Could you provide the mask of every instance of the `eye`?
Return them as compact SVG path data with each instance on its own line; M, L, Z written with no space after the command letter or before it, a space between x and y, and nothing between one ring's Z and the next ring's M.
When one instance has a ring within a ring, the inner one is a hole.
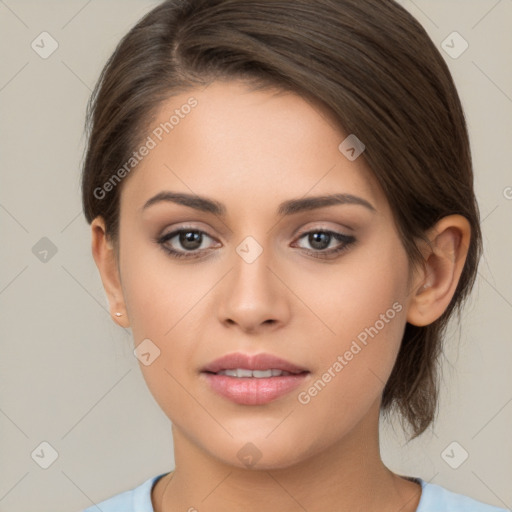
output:
M203 252L206 250L203 245L205 237L212 239L206 232L193 228L183 227L160 237L155 240L162 248L164 250L173 257L177 258L198 257L196 253ZM174 243L172 239L176 239Z
M196 228L188 227L182 227L154 240L168 254L174 258L195 258L200 257L202 253L206 252L210 249L204 246L205 239L214 239L205 232ZM299 238L299 240L305 239L313 249L304 249L306 253L320 259L325 259L334 257L347 249L351 245L356 242L355 237L332 231L323 229L317 229L302 234Z
M306 252L317 258L327 258L335 256L348 249L348 247L356 241L355 237L328 230L318 229L305 233L299 237L299 240L306 239L306 240L314 250L306 250ZM335 242L334 247L329 248L332 242Z

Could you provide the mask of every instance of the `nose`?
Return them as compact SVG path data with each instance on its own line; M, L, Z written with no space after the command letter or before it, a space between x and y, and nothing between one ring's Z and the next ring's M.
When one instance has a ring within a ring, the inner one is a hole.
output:
M291 293L285 284L286 280L274 266L270 256L270 250L265 249L254 261L250 262L245 260L236 253L233 258L233 266L221 285L218 296L219 303L217 311L219 319L225 326L230 327L236 326L244 332L249 333L265 332L277 330L289 321L291 310L289 301Z

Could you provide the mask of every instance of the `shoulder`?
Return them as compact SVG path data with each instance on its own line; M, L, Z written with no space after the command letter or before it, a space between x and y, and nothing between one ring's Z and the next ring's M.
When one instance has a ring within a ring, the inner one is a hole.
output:
M93 505L81 512L97 512L99 508L103 512L154 512L151 500L151 490L158 479L165 474L161 474L148 479L133 489L125 491L110 498Z
M418 477L417 481L422 485L422 493L418 507L416 512L510 512L505 509L482 503L467 496L453 492L439 485L426 482Z

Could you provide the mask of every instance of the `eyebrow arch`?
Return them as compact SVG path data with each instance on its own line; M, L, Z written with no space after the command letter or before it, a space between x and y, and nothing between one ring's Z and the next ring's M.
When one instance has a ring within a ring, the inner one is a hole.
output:
M344 194L338 193L336 194L310 197L288 200L280 204L277 211L278 215L286 216L327 206L348 204L359 205L364 207L373 212L377 212L373 205L363 198L349 194ZM220 217L225 217L227 211L225 206L221 203L215 200L193 194L164 191L155 195L146 202L142 208L144 210L157 203L164 202L170 202L186 206L201 211L213 214Z

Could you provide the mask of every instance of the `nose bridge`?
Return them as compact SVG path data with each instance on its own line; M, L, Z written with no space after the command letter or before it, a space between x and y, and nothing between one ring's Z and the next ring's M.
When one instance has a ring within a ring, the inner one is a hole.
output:
M273 280L275 278L269 268L273 262L272 250L268 239L264 240L262 236L258 237L261 243L254 237L249 235L242 240L235 249L235 254L233 257L233 266L232 287L233 295L237 294L242 297L252 297L256 299L258 295L261 295L258 300L269 299L270 296L274 295L273 290L277 284Z
M245 237L235 248L232 260L232 269L223 289L219 307L219 319L224 322L235 323L244 329L253 330L264 323L280 324L288 320L289 308L286 288L276 276L273 268L275 261L269 237L260 236L261 243L252 236Z

